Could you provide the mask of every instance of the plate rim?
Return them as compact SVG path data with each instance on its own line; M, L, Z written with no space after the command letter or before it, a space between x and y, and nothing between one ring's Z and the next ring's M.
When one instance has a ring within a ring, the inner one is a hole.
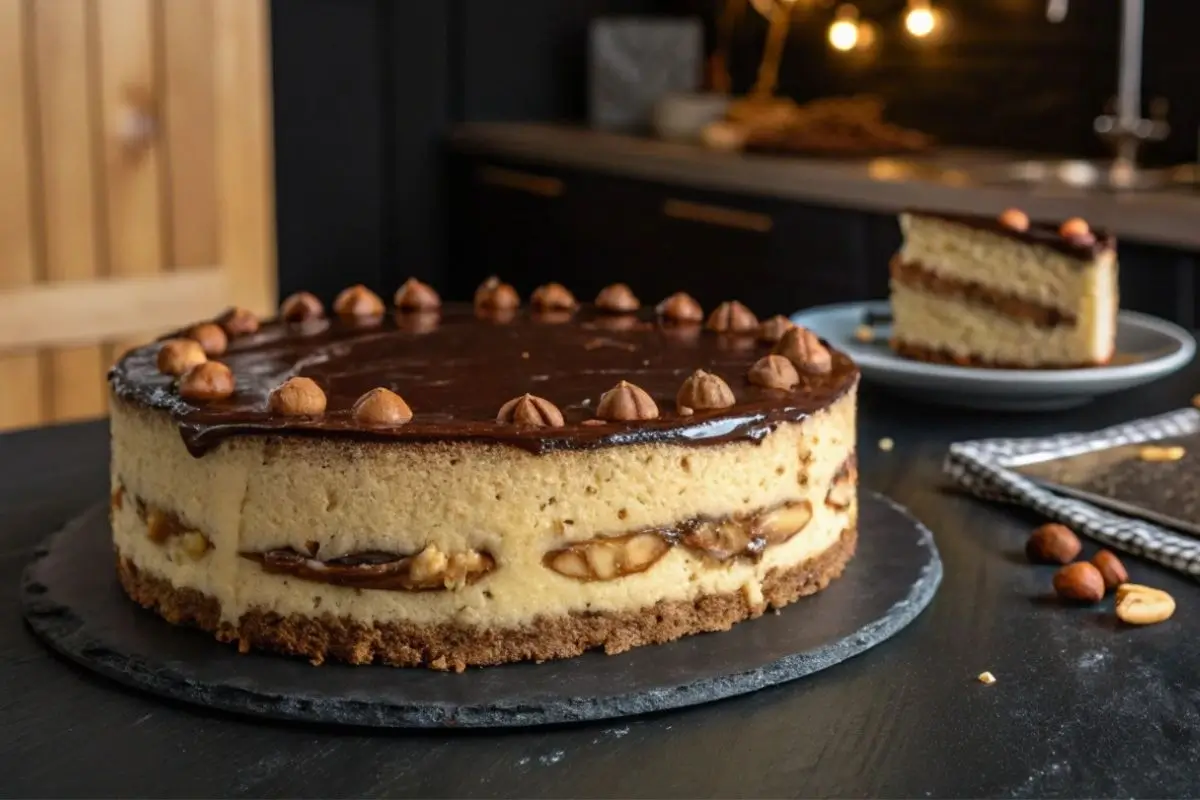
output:
M1014 385L1045 387L1053 382L1065 395L1102 389L1105 384L1120 383L1119 388L1126 388L1126 381L1147 381L1170 374L1190 362L1196 353L1197 345L1194 335L1178 324L1147 313L1121 309L1118 315L1118 327L1123 323L1160 334L1176 343L1177 349L1158 358L1127 364L1051 370L1001 369L982 367L964 367L905 359L897 355L885 356L873 353L859 354L839 341L830 341L852 357L864 373L877 372L896 377L938 379L961 386L1010 388ZM802 319L812 316L891 309L889 300L870 300L845 302L812 307L795 312L789 317L794 323L809 326Z

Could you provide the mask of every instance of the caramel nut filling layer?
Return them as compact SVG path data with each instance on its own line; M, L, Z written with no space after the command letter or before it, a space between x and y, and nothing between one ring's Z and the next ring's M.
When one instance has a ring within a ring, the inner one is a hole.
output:
M614 537L601 537L574 543L547 553L542 563L560 574L583 581L610 580L646 571L677 544L721 563L740 556L757 560L768 546L785 543L805 528L813 516L811 503L799 501L749 516L733 516L721 519L692 519L673 527L634 532Z
M488 553L472 550L460 553L446 554L432 544L415 555L408 556L378 552L360 553L322 561L305 555L289 548L257 553L241 553L241 557L259 563L264 572L289 575L303 580L362 589L413 591L455 590L474 583L496 567L495 559Z
M919 289L932 294L956 298L988 307L1004 315L1028 321L1041 328L1052 328L1062 325L1071 326L1076 324L1076 317L1059 309L1043 305L1021 298L1001 293L976 283L947 277L936 273L917 262L907 262L896 256L890 263L891 279L899 284Z

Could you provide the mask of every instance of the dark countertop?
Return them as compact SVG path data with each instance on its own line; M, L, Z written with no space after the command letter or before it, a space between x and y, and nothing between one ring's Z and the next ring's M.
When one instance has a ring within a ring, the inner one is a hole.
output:
M1200 686L1194 678L1200 656L1200 588L1193 581L1128 558L1132 579L1168 589L1178 600L1177 617L1161 626L1126 630L1095 609L1067 609L1046 598L1052 569L1027 565L1020 551L1034 518L945 490L939 465L947 443L960 438L1087 429L1185 405L1200 382L1200 364L1162 382L1073 412L1035 416L997 416L927 409L864 391L860 453L862 483L904 503L934 531L946 567L945 582L929 609L896 638L854 659L801 681L703 707L613 722L511 732L381 733L261 722L197 710L126 690L65 663L44 650L23 625L16 601L19 574L39 539L107 492L107 432L99 423L0 435L0 578L7 587L0 616L0 758L3 794L19 796L593 796L598 797L811 796L971 797L976 796L1196 796L1200 791ZM991 687L975 681L985 669L999 678ZM875 448L884 435L897 442L892 453Z
M474 123L460 126L451 133L450 144L459 151L525 160L546 165L599 170L628 177L694 187L778 197L821 205L890 214L914 206L945 212L996 214L1007 207L1022 207L1032 218L1059 221L1077 215L1130 241L1200 251L1200 194L1183 190L1116 193L1063 186L984 185L972 179L973 169L992 168L1000 163L1000 153L948 149L935 156L907 159L842 160L716 152L693 144L667 142L652 138L600 132L577 126L543 123Z

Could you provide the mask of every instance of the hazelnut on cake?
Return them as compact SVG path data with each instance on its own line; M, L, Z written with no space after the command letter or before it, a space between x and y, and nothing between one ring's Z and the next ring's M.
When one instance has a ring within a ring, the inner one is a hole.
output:
M729 304L707 328L698 302L682 294L659 306L643 306L625 285L601 292L602 305L579 304L564 286L548 283L522 308L516 290L494 278L481 287L474 306L443 305L434 290L411 280L394 295L392 308L363 285L345 290L327 315L319 299L306 293L284 301L279 318L259 320L240 312L217 319L227 337L223 349L187 344L210 329L194 326L126 355L112 370L112 527L120 580L130 597L174 623L195 625L238 645L327 660L454 669L505 662L570 657L596 647L611 653L731 626L820 590L840 574L854 552L857 530L855 411L858 370L804 329L788 329L778 343L761 340L750 309Z
M1118 305L1118 266L1115 238L1076 218L1056 226L1034 223L1021 211L1010 208L997 218L909 211L899 215L904 243L891 262L890 298L893 321L892 346L899 354L921 360L987 367L1016 368L1067 368L1108 363L1114 354Z

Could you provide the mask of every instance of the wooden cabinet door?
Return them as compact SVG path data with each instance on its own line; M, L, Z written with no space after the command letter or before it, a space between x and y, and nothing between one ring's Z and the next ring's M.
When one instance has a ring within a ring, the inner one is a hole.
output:
M264 314L275 305L275 275L267 0L0 0L0 429L103 416L107 401L104 373L123 350L185 322L208 317L234 303Z

